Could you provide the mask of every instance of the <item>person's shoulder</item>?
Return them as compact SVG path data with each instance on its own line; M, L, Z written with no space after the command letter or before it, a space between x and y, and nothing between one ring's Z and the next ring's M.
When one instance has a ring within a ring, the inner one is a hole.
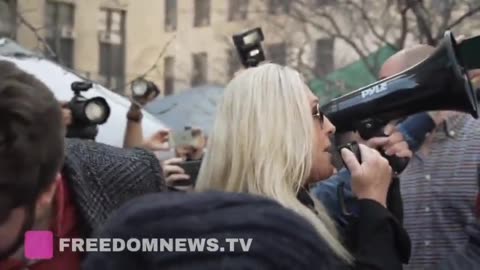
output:
M163 170L158 160L153 154L143 149L124 149L92 141L73 139L67 139L65 145L65 159L62 170L62 174L67 180L69 184L75 187L74 191L79 199L82 195L84 202L89 201L93 194L100 193L102 197L106 198L113 203L110 210L104 212L108 213L111 209L115 209L119 204L137 196L153 192L162 191L167 190L163 174Z
M157 182L163 182L163 170L158 160L153 153L141 148L133 148L125 149L93 141L76 139L67 139L65 143L65 155L64 170L76 175L82 172L88 171L97 176L103 174L102 172L108 171L112 172L110 177L120 179L120 175L132 177L145 177Z
M133 160L140 160L145 159L149 160L156 159L154 155L148 151L144 149L140 148L121 148L97 142L91 140L73 139L66 139L65 144L65 153L69 158L74 156L84 158L96 157L115 158L122 160L128 159Z

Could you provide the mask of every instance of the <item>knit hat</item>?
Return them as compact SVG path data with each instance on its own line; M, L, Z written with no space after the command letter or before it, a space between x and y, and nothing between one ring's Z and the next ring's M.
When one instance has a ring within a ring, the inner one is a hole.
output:
M290 269L336 269L337 259L317 234L312 225L295 213L268 199L247 194L208 192L202 193L166 193L147 195L133 200L122 207L112 215L101 230L95 233L94 237L105 238L118 238L126 240L133 238L163 239L164 251L152 252L102 252L90 253L84 261L83 269L89 270L98 269L106 270L115 269L173 269L177 270L192 269ZM204 252L189 252L178 250L179 246L188 249L194 241L200 241L205 240ZM187 239L186 245L178 246L176 251L167 251L167 240L175 239L168 244L175 244L178 239ZM226 241L226 239L238 239L234 245L235 250L230 250L232 240ZM241 247L247 248L249 241L251 239L248 251L243 252ZM218 245L208 244L218 239Z

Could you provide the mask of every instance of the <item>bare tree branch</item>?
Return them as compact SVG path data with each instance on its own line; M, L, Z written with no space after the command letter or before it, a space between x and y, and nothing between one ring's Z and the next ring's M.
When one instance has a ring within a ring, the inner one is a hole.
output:
M447 26L446 29L450 29L456 26L461 23L466 19L474 15L479 12L480 12L480 3L478 6L472 9L471 9L467 12L458 18Z
M369 29L375 37L376 38L384 43L389 46L396 48L396 45L392 44L391 42L387 40L386 35L380 35L376 29L375 25L373 23L367 13L365 9L365 7L362 7L354 1L348 1L347 5L351 5L355 7L360 13L363 19L367 25Z
M409 9L409 5L402 6L402 0L398 0L397 5L397 9L400 15L401 20L400 27L400 34L398 38L395 43L396 43L396 48L403 48L405 43L408 32L408 22L407 13Z
M452 4L448 5L445 6L441 13L442 13L440 17L441 17L442 22L439 27L438 29L438 33L437 34L436 39L439 40L441 39L445 31L445 30L449 28L448 25L450 20L455 6L455 2L453 1L452 0Z
M428 14L422 2L421 2L417 0L407 0L407 5L410 6L416 18L417 22L418 30L420 35L426 38L426 42L430 45L436 45L436 41L432 34L431 25L432 25L428 18Z
M416 42L426 42L434 46L438 42L446 29L454 27L462 23L472 16L480 12L480 5L472 2L463 2L459 0L445 1L445 7L435 12L431 5L437 5L439 0L426 1L416 0L338 0L329 5L317 5L313 0L291 0L290 12L281 15L273 16L266 11L264 7L268 0L263 0L262 6L256 13L266 14L264 24L275 27L273 31L275 35L284 35L286 40L293 36L287 31L305 32L303 37L316 38L320 35L336 39L353 51L365 65L367 70L374 76L382 60L382 55L366 58L376 49L386 45L396 50L404 49L408 38L413 37ZM312 67L299 65L299 70L304 74L311 71ZM303 46L297 49L302 53L304 44L296 42L296 46ZM301 55L297 55L297 60L301 61ZM290 20L282 21L285 17ZM460 17L453 16L460 13ZM316 33L312 37L308 34Z
M175 35L173 35L171 39L164 45L156 59L153 63L151 67L141 74L128 82L125 84L119 87L114 90L115 92L119 92L125 88L129 86L135 81L139 79L141 79L145 77L158 67L158 64L160 60L164 55L167 49L171 43L175 39Z
M343 34L338 26L334 26L334 29L336 29L335 33L329 30L325 27L320 24L311 21L312 24L319 29L327 33L331 36L335 38L339 38L345 42L359 55L361 59L365 59L367 58L367 54L361 50L359 46L354 40L347 36ZM366 62L365 63L365 64L371 74L375 74L375 68L370 65L370 63ZM326 18L335 25L336 25L335 20L334 22L333 17L327 14L324 14L325 18Z
M369 52L361 49L358 41L344 33L332 13L324 10L319 10L311 8L307 5L301 1L296 2L302 7L289 15L299 21L302 21L311 25L317 29L321 31L334 38L342 40L350 46L362 60L366 60ZM376 75L376 68L367 61L363 61L368 70L372 75ZM316 20L316 19L320 18L325 20L331 25L326 25ZM303 11L304 13L306 9L307 10L312 13L313 16L304 16Z
M21 13L17 12L16 11L16 16L20 22L22 24L26 27L33 33L37 40L37 41L41 43L42 45L47 51L50 57L61 64L61 60L54 51L45 39L40 35L38 31L43 28L37 28L35 27L27 20L25 18Z

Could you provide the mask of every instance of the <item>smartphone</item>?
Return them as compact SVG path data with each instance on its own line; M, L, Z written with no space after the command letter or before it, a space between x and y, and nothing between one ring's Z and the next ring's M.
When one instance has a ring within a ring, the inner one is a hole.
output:
M169 143L171 147L191 146L195 147L199 147L200 145L200 139L202 139L197 136L193 136L193 130L189 129L184 129L186 130L177 131L173 131L169 137Z
M190 176L190 179L188 180L189 184L188 182L189 185L192 184L195 186L197 178L201 165L202 160L193 160L191 161L187 161L177 164L186 172L184 173Z

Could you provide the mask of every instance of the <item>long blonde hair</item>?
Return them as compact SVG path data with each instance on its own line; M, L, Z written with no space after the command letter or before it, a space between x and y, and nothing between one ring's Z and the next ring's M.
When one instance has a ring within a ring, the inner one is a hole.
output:
M338 256L348 262L353 259L340 242L333 222L320 202L316 201L317 214L297 200L297 194L309 176L312 166L314 143L314 123L305 85L300 74L292 69L274 64L267 64L244 71L231 81L225 89L223 99L218 106L213 130L209 137L208 148L200 170L196 186L198 191L217 190L229 192L243 192L266 196L293 210L308 220L315 228L318 233Z

